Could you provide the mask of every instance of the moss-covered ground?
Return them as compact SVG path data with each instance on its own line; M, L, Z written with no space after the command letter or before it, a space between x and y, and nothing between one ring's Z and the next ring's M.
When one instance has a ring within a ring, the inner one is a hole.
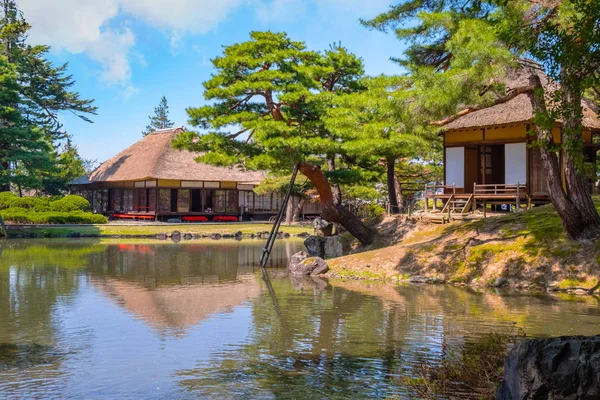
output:
M524 211L487 218L444 225L398 221L393 229L387 221L384 235L369 250L329 261L332 277L362 279L389 279L401 282L417 275L442 280L450 283L476 285L491 285L500 277L506 278L512 285L530 289L586 289L594 287L600 277L600 242L582 242L570 240L563 229L561 220L550 204ZM600 210L600 198L595 198L596 207Z

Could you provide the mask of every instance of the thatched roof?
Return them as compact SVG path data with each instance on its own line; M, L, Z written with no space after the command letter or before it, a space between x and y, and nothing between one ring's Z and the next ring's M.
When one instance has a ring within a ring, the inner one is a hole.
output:
M493 126L523 123L531 121L534 115L533 109L529 98L527 94L520 94L508 102L495 105L476 111L467 114L443 126L444 131L464 129L481 128ZM541 79L543 85L545 86L547 94L555 90L557 84L550 81L548 77L538 68L534 66L525 66L517 71L513 71L506 77L506 86L507 90L528 85L528 80L532 73L536 73ZM600 130L600 120L596 105L591 101L585 99L582 101L583 111L583 127L593 130Z
M200 154L187 151L173 149L171 145L172 140L183 131L183 127L156 131L146 136L136 143L122 151L102 164L90 174L88 182L102 182L129 181L151 179L185 180L194 181L232 181L251 184L257 184L265 178L264 172L258 171L244 171L236 167L218 167L200 163L194 161Z

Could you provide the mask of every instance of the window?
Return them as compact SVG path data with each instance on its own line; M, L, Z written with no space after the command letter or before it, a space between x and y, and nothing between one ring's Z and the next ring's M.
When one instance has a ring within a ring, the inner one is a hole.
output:
M227 197L226 212L229 213L237 213L238 209L238 192L234 190L230 190L225 193L227 193Z
M158 208L159 212L170 212L171 210L171 189L160 189L159 192L159 204Z
M148 211L152 212L156 211L156 190L158 189L147 189L148 205Z
M121 211L123 207L122 205L123 201L123 190L121 189L113 189L112 192L112 196L111 211Z
M189 212L190 206L190 190L184 189L179 189L177 195L177 212L181 213L185 213Z
M217 213L224 213L226 210L226 192L223 190L218 190L214 191L214 200L213 198L214 212Z
M255 210L258 211L270 211L271 209L271 193L266 193L268 194L255 195Z
M133 190L124 190L123 195L123 210L124 212L128 212L133 210Z

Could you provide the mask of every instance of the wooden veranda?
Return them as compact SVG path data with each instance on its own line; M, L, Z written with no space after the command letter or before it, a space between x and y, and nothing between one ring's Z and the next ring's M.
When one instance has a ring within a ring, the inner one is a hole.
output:
M479 210L479 215L487 217L487 205L514 205L516 210L520 210L523 205L527 208L531 208L531 198L528 193L526 186L521 184L480 184L474 183L473 188L473 193L460 193L457 189L455 185L451 186L433 184L426 185L424 194L425 206L425 213L423 217L439 222L443 223L458 219L463 219L476 214ZM432 201L432 207L429 206Z

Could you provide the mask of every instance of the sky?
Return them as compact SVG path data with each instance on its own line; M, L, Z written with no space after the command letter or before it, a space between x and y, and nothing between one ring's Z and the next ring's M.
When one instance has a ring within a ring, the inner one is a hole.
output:
M32 28L29 33L29 43L51 45L50 59L56 64L69 63L68 71L76 81L74 88L82 97L95 99L99 114L92 117L94 124L86 123L68 112L61 115L65 130L70 133L82 157L102 162L140 139L154 109L163 95L167 97L171 120L178 126L187 126L186 107L204 105L202 82L208 79L214 71L210 60L221 54L224 46L247 40L250 31L286 32L293 40L304 41L310 50L326 50L330 44L338 42L363 59L367 75L400 73L400 67L389 59L401 55L404 47L394 35L368 30L360 24L359 18L367 19L387 10L393 0L16 0Z

